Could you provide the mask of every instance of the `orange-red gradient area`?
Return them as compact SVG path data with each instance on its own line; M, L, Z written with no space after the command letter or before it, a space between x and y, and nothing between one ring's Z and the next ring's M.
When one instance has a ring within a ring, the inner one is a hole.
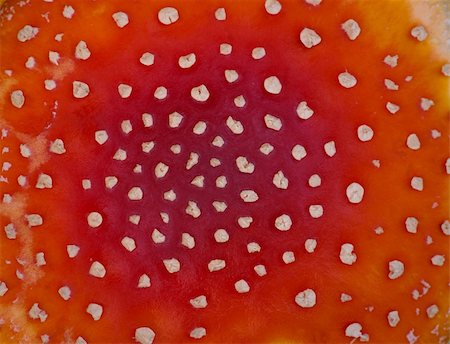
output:
M5 1L0 14L0 63L1 189L0 282L0 342L132 343L137 328L148 327L155 333L154 343L208 342L213 343L331 343L357 341L385 342L436 343L448 341L448 168L448 78L442 70L447 61L438 55L431 33L424 42L411 37L411 30L422 23L413 17L407 1L324 1L317 6L304 1L283 1L279 14L269 14L261 1L52 1ZM167 6L177 8L179 19L168 26L158 21L158 11ZM322 41L307 49L299 38L304 27L317 31ZM364 187L362 202L350 203L345 190L354 181ZM312 307L305 308L295 302L296 295L310 288L317 297ZM357 21L362 33L351 41L340 25L349 19ZM276 75L282 86L278 95L266 91L263 80ZM39 29L35 37L20 43L17 34L26 24ZM352 73L358 84L348 89L338 84L339 73ZM73 81L89 84L89 93L82 99L73 96ZM194 100L191 89L204 84L210 94L205 101ZM389 265L393 261L403 262L404 274L392 280ZM293 223L288 230L277 230L276 219L286 213ZM88 273L94 261L104 265L107 274L100 278ZM98 321L85 311L90 303L101 305L103 312ZM373 138L361 142L357 129L364 124L373 130ZM351 264L344 264L341 250L344 243L353 245ZM91 212L101 213L103 223L93 229L86 220ZM87 59L76 58L76 46L84 40L90 53ZM180 68L179 57L195 53L195 63L188 68ZM121 29L112 18L117 11L128 15L128 23ZM300 102L305 102L314 114L306 119L297 114ZM23 107L14 106L10 95L19 89L24 95ZM203 294L207 300L206 308L194 308L189 301ZM412 134L418 135L420 149L409 149L406 140ZM180 263L179 271L170 273L164 262L174 258ZM212 260L223 260L225 268L213 272L208 268ZM95 132L105 130L109 137L102 145L95 141ZM43 173L51 177L51 186L36 188ZM248 292L238 293L234 284L243 279L249 286ZM146 51L155 56L151 66L139 62ZM237 158L246 157L251 170L240 171ZM177 112L183 117L178 126L170 125L170 114ZM138 186L143 199L130 200L129 191ZM132 86L129 97L120 96L119 84ZM30 214L40 215L43 224L29 226ZM137 287L142 275L150 277L150 287ZM136 247L130 253L121 242L132 238ZM389 324L388 313L397 311L401 321ZM160 162L169 168L162 178L155 170ZM399 56L395 67L383 62L387 56ZM265 120L267 113L279 120L273 129ZM201 211L194 216L186 210L193 201ZM68 256L67 244L79 247L76 257ZM216 9L225 8L226 20L215 19ZM54 153L54 140L63 140L64 150ZM71 296L65 301L57 291L66 286ZM351 323L362 328L354 336L346 330ZM225 76L227 70L237 72L237 79L230 82ZM29 312L36 303L41 311L35 320ZM227 123L231 118L242 125L243 133ZM411 186L413 177L422 178L423 188ZM252 57L253 49L264 48L263 58ZM106 177L116 177L117 183L107 188ZM298 145L303 146L301 157L291 152ZM187 245L182 233L194 239L195 245ZM155 228L164 235L164 241L155 239ZM152 123L142 121L142 114L151 115ZM335 153L323 149L334 141ZM215 233L219 229L226 230L226 238ZM60 54L55 63L48 57ZM195 340L195 333L207 333Z

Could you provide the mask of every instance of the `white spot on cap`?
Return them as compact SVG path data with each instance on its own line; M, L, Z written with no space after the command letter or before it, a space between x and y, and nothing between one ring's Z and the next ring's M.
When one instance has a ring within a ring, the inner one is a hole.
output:
M339 74L338 77L339 84L343 87L348 89L354 87L357 83L357 79L353 75L348 72L343 72Z
M299 118L306 120L310 118L314 113L314 111L308 106L306 101L303 101L299 103L297 107L296 112Z
M50 91L55 89L56 87L56 82L53 80L44 80L44 85L45 89Z
M257 47L252 50L252 58L256 60L262 59L266 54L266 52L264 47Z
M215 15L215 19L219 21L222 21L226 20L226 12L225 8L222 7L217 9L214 14Z
M107 141L109 137L106 131L107 130L99 130L95 132L95 140L98 144L102 145Z
M91 55L91 53L87 46L87 43L84 41L80 41L77 45L75 49L75 57L78 59L83 60L87 60Z
M390 327L396 327L400 321L400 319L398 311L394 310L395 311L390 311L387 316L388 322Z
M202 85L195 87L191 89L191 97L195 100L200 102L204 102L207 101L210 95L210 93L206 86L203 83Z
M261 251L261 247L258 243L254 242L252 242L247 244L247 249L248 253L254 253L259 252Z
M222 43L221 45L220 43L220 49L219 47L220 54L224 55L228 55L231 54L232 50L232 46L230 44L226 43Z
M43 173L41 173L40 175L39 173L38 179L36 184L36 188L39 189L43 189L47 188L50 189L53 187L53 182L52 177L47 174Z
M27 69L31 69L35 67L36 63L35 58L32 56L30 56L25 63L25 66Z
M165 242L166 240L166 236L157 229L155 228L152 233L152 239L155 244L160 244Z
M280 170L274 176L272 181L275 186L280 189L287 189L289 185L289 180L285 177L284 173Z
M163 86L158 86L154 92L154 97L159 100L163 100L167 97L168 93L168 92L167 88Z
M149 52L144 52L140 58L140 63L145 66L150 66L154 64L154 54L153 54Z
M201 212L196 202L194 201L188 201L188 205L185 210L186 213L194 218L198 218L201 214Z
M387 55L384 59L384 63L392 68L396 67L398 63L398 55Z
M352 299L353 298L349 295L345 293L341 293L340 300L342 303L351 301Z
M0 297L5 295L8 290L8 288L5 282L1 281L0 282Z
M426 310L427 315L429 319L431 319L435 317L439 311L439 309L437 305L433 304L434 305L429 306Z
M161 23L165 25L169 25L175 23L179 18L179 14L177 9L172 7L165 7L158 11L158 19Z
M175 258L170 258L172 259L167 259L163 260L163 263L165 267L169 273L175 273L180 271L180 266L181 268L180 262Z
M48 315L44 310L40 308L38 303L34 303L30 309L28 313L29 317L34 320L39 319L41 323L42 322L45 322L48 316Z
M294 262L295 262L295 256L294 252L290 251L283 252L282 259L285 264L290 264Z
M155 167L154 173L155 171L155 176L159 179L164 177L167 174L169 170L169 166L168 166L162 162L159 162Z
M411 36L421 42L425 40L428 36L428 34L424 26L420 25L419 26L415 26L411 31Z
M224 141L222 137L221 136L217 136L213 138L212 145L216 147L220 147L219 148L223 146L225 142Z
M301 145L298 144L293 147L291 152L294 159L298 161L302 160L305 156L306 158L307 153L305 149L302 145Z
M174 113L169 114L169 125L171 128L175 128L179 127L180 124L183 119L183 115L177 112L172 112Z
M431 263L435 266L443 266L445 262L445 257L442 255L434 255L431 259Z
M181 244L187 248L189 249L193 249L195 246L195 240L193 236L188 233L182 233L182 237Z
M125 236L121 241L122 246L128 251L131 252L135 250L136 249L136 245L135 240L127 236Z
M317 174L315 174L309 177L311 178L308 179L308 183L310 187L315 188L320 186L321 184L321 177Z
M97 261L94 261L91 265L89 272L89 274L93 276L98 278L102 278L105 277L106 273L106 269L105 269L104 265Z
M218 271L224 269L226 265L225 261L221 259L213 259L215 260L211 260L208 264L208 268L210 272Z
M416 190L417 191L423 191L424 187L424 182L422 177L420 177L414 176L411 180L411 185L412 189Z
M450 64L446 63L448 64L444 64L441 68L441 73L445 76L450 76Z
M262 277L266 275L267 275L267 271L265 266L261 264L257 264L259 265L254 266L254 270L258 276Z
M255 191L251 190L244 190L240 192L240 196L242 200L246 203L251 203L256 202L259 198L258 194Z
M228 69L224 71L225 79L228 81L226 82L232 83L236 81L239 77L239 76L236 70L230 70Z
M127 14L123 12L117 12L113 14L112 17L116 24L119 28L122 28L129 24L129 19Z
M71 245L67 245L66 248L69 258L73 258L77 256L79 252L80 248L80 247L76 245L70 244Z
M345 32L350 40L354 40L360 35L361 31L361 29L358 23L353 19L348 19L348 20L343 23L342 23L341 27Z
M345 330L345 334L347 337L356 338L360 338L362 335L362 325L358 323L351 323L351 324L347 326Z
M388 277L391 279L396 279L403 275L404 271L404 263L398 260L393 260L389 262L389 272Z
M93 228L97 228L98 227L102 224L103 220L102 216L100 213L96 212L90 212L87 217L87 221L89 226Z
M421 143L418 137L414 132L407 137L406 143L407 147L411 149L412 150L419 150L421 146Z
M307 48L311 48L321 43L321 39L322 40L320 36L315 30L307 28L304 28L300 33L300 40L303 45Z
M282 7L281 3L277 0L265 0L265 9L267 13L272 15L276 15L281 12Z
M73 96L78 99L81 99L86 97L89 95L90 91L89 85L83 82L79 81L73 81Z
M202 121L200 121L196 123L193 129L193 133L197 135L201 135L204 134L207 128L207 126L206 122Z
M260 147L259 149L261 153L266 154L264 155L269 155L274 149L274 147L269 143L263 143Z
M216 187L221 188L225 188L227 184L227 180L226 176L222 176L224 175L217 177L215 182L216 186Z
M112 189L118 182L118 178L114 176L109 176L105 177L105 185L108 189Z
M330 157L333 157L336 153L336 148L335 141L330 141L324 144L324 150L326 154Z
M364 188L358 183L354 182L349 185L348 186L346 190L346 195L350 203L356 204L361 202L363 198L364 194Z
M203 327L195 327L190 333L190 337L194 339L200 339L205 336L206 336L206 329Z
M62 13L65 18L67 19L71 19L73 16L75 12L74 8L73 7L69 5L65 5Z
M426 98L421 98L420 106L423 111L428 111L433 105L434 107L434 101L430 99Z
M280 80L275 76L269 76L271 77L267 77L264 81L264 88L268 93L273 94L280 94L282 89L282 86Z
M264 117L264 120L266 127L275 131L279 131L282 127L282 124L281 119L277 117L270 114L266 114Z
M170 201L174 201L176 198L176 194L171 188L171 190L164 192L163 198L166 200Z
M25 25L23 28L18 31L17 38L20 42L25 42L34 38L38 34L39 30L39 28L31 26L32 25Z
M198 153L192 152L191 152L189 156L189 158L186 164L186 169L189 170L198 163L199 159L199 157ZM217 159L214 160L217 162L217 165L220 165L220 161ZM210 164L214 167L216 167L212 165L214 164ZM213 161L213 159L210 160Z
M289 215L285 214L283 214L281 215L275 219L275 226L278 230L283 231L287 231L291 228L292 224L292 221Z
M397 105L391 102L387 102L386 104L386 108L391 114L395 114L396 113L400 110L400 106Z
M303 308L311 308L315 306L316 304L316 294L313 290L308 288L302 291L295 296L295 300L296 304Z
M136 342L142 344L152 344L154 340L156 335L154 331L151 328L147 327L140 327L135 330L135 334L134 337Z
M237 134L238 135L243 133L244 129L244 128L241 122L237 120L236 121L233 117L229 116L226 121L226 124L233 134Z
M410 233L417 233L417 230L419 222L416 217L407 217L405 221L406 230Z
M389 79L384 79L384 83L385 87L389 90L397 91L399 88L398 84L397 84L393 81Z
M50 152L61 155L62 153L63 155L66 151L64 144L64 143L61 139L57 139L51 143L50 148Z
M243 173L250 174L251 174L254 172L255 168L254 164L249 162L246 157L240 156L237 158L236 159L236 165L239 171Z
M317 246L317 241L314 239L307 239L304 244L305 248L305 250L309 253L313 253L315 250Z
M71 295L71 291L69 287L68 286L64 286L60 288L59 288L58 292L62 299L66 301L70 299Z
M133 187L129 190L128 194L128 198L131 200L142 200L143 198L143 192L141 188L139 187Z
M186 69L192 67L196 62L196 57L195 53L189 53L189 54L182 56L179 57L178 63L181 68Z
M139 277L138 284L137 288L149 288L151 286L151 282L150 278L147 274L143 274Z
M240 227L246 229L244 228L249 228L252 222L253 222L253 218L249 216L244 216L246 217L239 217L238 219L238 223Z
M121 98L125 98L123 99L130 97L130 96L132 92L132 87L129 85L120 83L118 87L118 92Z
M43 224L43 219L41 215L37 214L27 214L29 215L25 215L26 220L27 220L29 228L30 227L35 227L39 226Z
M355 263L357 259L357 258L356 254L352 251L354 250L354 246L350 243L346 243L342 245L341 244L341 248L339 256L341 262L347 265L351 265Z
M49 51L48 57L49 55L49 60L52 64L57 65L59 65L60 54L57 52L53 51Z
M305 0L305 4L306 3L313 6L317 6L321 4L322 0Z
M324 212L323 207L322 205L310 205L309 208L309 212L311 217L314 218L318 218L322 217Z
M374 136L374 132L370 126L364 124L362 125L360 125L357 130L357 134L360 141L365 142L372 140L373 136Z
M238 293L246 293L250 291L250 287L248 283L243 279L242 279L234 283L235 288Z
M87 313L91 315L94 320L94 321L98 321L101 317L103 313L103 308L101 305L94 303L90 303L87 308L86 311Z
M201 295L190 300L190 303L194 308L199 309L206 308L208 304L207 301L206 297L205 295Z
M10 99L13 106L20 109L21 108L22 108L25 102L25 98L24 94L22 90L15 90L11 92Z

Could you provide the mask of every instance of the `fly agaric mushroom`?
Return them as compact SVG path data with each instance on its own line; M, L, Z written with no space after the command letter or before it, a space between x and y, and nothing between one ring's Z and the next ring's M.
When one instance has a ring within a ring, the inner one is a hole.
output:
M0 342L58 343L259 342L442 342L448 341L448 238L450 234L448 180L448 88L449 64L442 52L444 5L403 1L363 1L338 2L314 0L222 1L219 7L209 1L113 1L5 0L0 11L0 116L2 161L0 214L4 231L0 239Z

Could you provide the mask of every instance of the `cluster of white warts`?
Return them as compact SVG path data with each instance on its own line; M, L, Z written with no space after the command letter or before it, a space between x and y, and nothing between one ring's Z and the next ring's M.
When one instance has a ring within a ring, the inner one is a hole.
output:
M320 44L323 38L313 29L305 28L300 31L300 41L306 49L310 49ZM316 292L308 288L295 295L295 303L302 308L314 307L316 303ZM348 202L355 204L362 202L364 194L364 186L354 181L345 189ZM158 19L162 25L171 25L179 20L179 11L171 6L159 10ZM338 257L343 264L352 265L358 260L352 243L343 243ZM349 19L340 26L350 40L356 40L361 33L360 25L353 19ZM345 336L367 342L370 335L362 333L362 324L352 323L345 328ZM282 83L275 75L264 79L263 86L266 92L276 95L282 92ZM154 331L146 326L135 330L135 340L142 344L152 343L155 337ZM236 168L240 173L251 174L255 171L256 166L243 155L235 159ZM27 24L16 34L19 42L25 42L37 36L40 29ZM345 70L337 76L338 83L344 88L354 88L357 84L357 77ZM202 84L192 88L191 97L198 102L206 102L211 94L206 85ZM87 97L91 91L89 85L81 81L73 81L73 97L81 99ZM281 214L274 220L274 227L280 231L289 231L293 224L291 215ZM405 268L404 263L398 260L391 260L388 265L390 279L396 279L402 276ZM368 124L361 124L355 132L361 142L372 141L375 132ZM264 123L267 128L276 132L283 128L282 119L267 113L264 117ZM89 60L91 53L85 41L79 41L75 48L75 59ZM280 170L273 175L273 186L284 190L289 188L289 178ZM246 130L239 120L229 116L225 124L234 135L240 135ZM296 114L302 120L307 120L315 114L304 100L298 104ZM103 279L107 273L106 266L95 260L91 265L89 275ZM10 93L11 104L20 110L25 104L25 94L19 89ZM50 189L54 186L52 177L45 173L40 173L35 187L39 189ZM29 310L29 317L44 322L48 315L36 302ZM196 62L195 52L179 57L178 66L184 69L192 67ZM99 212L93 211L87 215L87 223L92 228L99 228L104 220ZM266 0L264 5L267 14L276 15L283 9L278 0ZM91 302L85 310L96 321L102 317L103 306ZM244 203L258 202L259 196L253 189L241 190L240 197ZM123 28L129 24L129 16L123 12L116 12L111 16L118 27ZM175 257L162 262L169 273L175 273L181 270L181 264ZM421 144L418 135L412 132L406 139L406 146L412 150L420 150ZM183 125L183 115L177 112L168 115L168 123L171 128L177 128ZM201 214L201 210L195 201L189 201L185 209L185 213L197 219ZM154 174L157 179L164 178L171 168L163 162L155 164ZM411 36L422 42L429 36L424 26L416 26L411 31ZM292 159L300 161L308 154L302 145L298 144L291 148ZM144 191L136 185L129 190L128 197L132 202L144 199ZM66 150L62 139L57 139L50 144L50 153L65 154ZM43 225L43 218L38 214L29 214L25 216L30 228ZM189 300L192 307L200 309L208 306L205 294ZM226 229L217 229L213 236L217 243L226 243L230 238ZM182 233L181 244L189 249L195 248L195 239L190 233ZM220 259L212 259L208 265L209 272L225 269L226 262ZM132 85L121 84L116 87L121 98L129 98L133 90ZM235 282L234 287L238 293L248 293L251 287L246 280L242 279ZM94 135L95 141L101 146L109 140L107 130L97 130ZM406 231L416 233L419 222L415 217L408 217L405 222ZM136 249L136 241L126 235L120 242L129 253ZM154 64L154 54L145 51L138 61L146 67ZM317 219L325 213L322 205L315 204L309 207L310 216ZM400 322L399 311L389 311L387 318L389 326L394 327ZM224 77L230 84L240 79L237 70L224 70ZM199 121L192 129L194 135L203 135L207 129L206 121ZM189 170L199 163L199 154L191 152L185 168ZM324 150L327 156L332 157L336 154L336 146L334 141L324 143ZM139 277L137 288L147 288L151 286L150 276L144 274ZM152 233L152 239L156 245L165 242L165 235L155 228ZM189 333L192 338L199 339L206 335L205 327L196 327ZM423 191L423 178L415 176L411 180L411 186L414 190ZM249 228L253 221L252 216L242 216L237 221L241 228ZM154 126L153 115L144 112L141 119L145 128ZM311 188L320 187L322 180L318 174L313 174L307 182ZM263 59L267 52L262 46L252 50L252 57L256 60ZM160 100L167 98L168 91L163 85L154 91L154 97ZM120 180L115 176L107 176L105 180L105 187L112 190ZM63 285L57 292L66 302L71 296L71 288ZM312 254L318 245L316 239L306 239L305 250ZM285 251L282 256L283 263L290 264L296 260L293 251ZM8 224L4 229L8 239L16 239L16 231L13 224ZM70 258L75 258L81 248L76 245L67 245L67 253ZM393 68L398 64L398 56L387 55L383 62ZM203 189L205 181L204 175L197 175L190 184ZM432 99L421 98L420 107L427 112L434 104ZM267 142L260 145L260 153L270 155L275 148ZM384 83L387 90L398 91L399 85L392 80L385 78ZM400 106L388 101L385 108L393 115L400 111ZM58 65L60 57L57 51L50 51L48 56L50 63ZM122 131L128 135L133 129L131 120L121 122ZM443 255L436 255L431 258L432 265L443 266L445 259ZM219 49L221 55L231 55L232 46L224 42ZM228 182L226 176L220 176L215 181L216 188L225 188ZM260 252L261 246L254 241L246 245L249 253ZM155 141L142 142L142 151L149 154L154 147ZM119 148L112 159L120 161L127 159L126 151ZM75 13L73 6L65 6L63 12L64 18L71 19ZM215 201L213 206L217 212L225 212L228 205L224 202ZM23 143L19 148L23 158L31 157L31 149ZM220 21L226 20L225 8L218 8L213 15ZM439 311L437 305L430 305L426 311L429 318L433 318ZM172 189L164 193L163 199L175 202L176 192ZM44 86L49 92L57 87L55 80L45 80ZM241 94L233 100L237 107L243 107L247 101ZM216 136L212 142L213 146L220 148L226 143L222 137ZM268 273L264 265L255 265L254 270L261 277ZM44 253L40 252L35 255L38 266L46 265ZM450 223L447 219L440 227L445 235L450 235ZM423 281L425 287L422 295L415 289L412 296L417 299L428 291L430 285ZM29 57L25 64L26 68L33 69L36 63L34 57ZM8 290L6 283L0 281L0 296L5 295ZM86 190L91 189L91 180L83 178L82 187ZM406 337L411 344L418 339L411 330ZM170 147L173 154L179 154L182 146L175 144ZM212 158L209 163L213 168L222 164L218 158ZM442 74L450 76L450 64L442 66ZM352 298L349 294L341 293L341 302L349 302ZM139 215L131 215L129 221L137 225L140 219ZM19 176L18 180L19 186L26 186L26 176ZM318 6L322 0L305 0L309 5ZM168 223L170 219L168 213L161 213L162 222ZM133 172L142 174L142 166L136 165ZM79 344L88 343L79 336L74 343ZM7 162L2 165L2 172L11 167ZM433 129L432 138L440 137L440 133ZM57 34L54 40L61 41L64 34ZM448 158L445 169L449 175L450 163ZM372 160L375 166L380 167L380 160ZM375 231L378 235L384 232L379 226ZM10 197L5 196L3 202L11 202ZM413 76L406 76L405 81L411 81ZM4 71L9 75L13 71ZM7 135L2 131L2 138ZM23 276L19 271L18 277Z

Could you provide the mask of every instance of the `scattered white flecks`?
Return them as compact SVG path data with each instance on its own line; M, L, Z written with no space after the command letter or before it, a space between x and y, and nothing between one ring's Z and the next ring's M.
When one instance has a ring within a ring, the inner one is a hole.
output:
M0 282L0 297L4 296L8 290L8 288L5 282L1 281Z
M163 260L163 263L166 269L169 273L175 273L180 271L181 265L179 261L175 258L170 258L172 259L167 259Z
M336 153L336 146L335 141L330 141L324 144L324 150L326 154L330 157L333 157Z
M277 0L265 0L265 2L264 6L267 13L272 15L276 15L281 12L282 7L281 3Z
M381 164L380 160L376 159L372 160L372 164L377 168L380 168Z
M173 202L176 198L176 194L173 190L172 188L171 190L164 192L163 197L165 200Z
M236 159L236 165L238 169L241 173L251 174L254 172L255 168L254 164L248 161L246 157L240 156L237 158Z
M103 218L101 214L97 212L90 212L87 217L87 222L90 227L95 228L99 227L102 223L103 222Z
M203 327L195 327L190 333L190 337L194 339L200 339L205 336L206 336L206 329Z
M20 270L16 270L16 276L19 280L23 280L24 279L24 275Z
M59 287L58 292L62 299L66 301L70 299L71 295L71 290L68 286L64 286L60 288Z
M422 177L420 177L414 176L411 180L410 184L412 188L413 189L417 191L423 191L424 187L424 182Z
M9 194L4 194L3 197L2 202L4 203L8 203L8 204L12 202L12 196Z
M449 236L450 234L450 222L449 220L445 220L441 225L442 226L440 226L443 233L445 235Z
M218 147L218 148L222 147L225 143L222 137L220 136L215 136L212 142L211 142L213 146Z
M314 112L308 105L306 101L301 101L298 105L296 109L296 112L299 118L305 120L306 120L312 117L314 113Z
M444 255L434 255L431 259L431 263L435 266L443 266L445 262L445 258Z
M102 145L108 140L109 136L106 130L99 130L95 132L95 140L98 144Z
M289 185L289 180L285 177L284 173L280 170L274 176L272 181L275 186L280 189L287 189Z
M189 249L193 249L195 246L195 238L191 235L188 233L182 233L182 237L181 242L182 245Z
M71 258L75 258L78 254L80 250L80 247L76 245L72 244L70 244L66 246L67 253L70 259Z
M15 227L11 222L4 227L4 229L6 236L9 240L13 240L16 239L17 235L17 232Z
M178 65L183 69L186 69L192 67L196 62L196 57L195 53L190 53L186 55L184 55L179 57L178 61Z
M235 288L238 293L246 293L250 291L250 287L248 283L244 279L238 280L240 281L235 282L234 286Z
M118 92L121 98L125 99L126 98L130 97L130 96L132 92L132 86L126 84L121 83L118 87Z
M290 264L294 262L295 262L295 255L293 251L287 251L283 253L282 258L282 259L285 264Z
M140 222L141 216L139 215L133 214L135 215L131 215L128 217L128 221L131 223L135 225L138 225Z
M151 286L151 282L150 277L146 274L142 274L139 278L137 287L140 288L149 288Z
M396 91L399 89L399 85L397 84L393 81L389 79L384 79L384 83L385 87L389 90Z
M91 266L89 270L89 274L93 276L98 278L102 278L105 277L106 273L106 269L103 264L97 261L94 261L91 265Z
M309 208L309 212L311 217L317 219L315 218L319 218L323 216L324 210L322 205L310 205Z
M204 187L204 183L205 177L200 175L195 177L194 177L191 182L191 184L200 188L202 188Z
M409 75L407 76L406 76L404 80L407 82L409 82L413 80L413 76Z
M27 178L25 176L21 175L19 175L17 179L18 184L23 187L27 184Z
M25 158L29 158L31 155L31 151L28 145L24 144L20 144L20 154Z
M393 260L389 262L389 272L388 277L391 279L396 279L403 275L404 271L404 263L398 260Z
M212 204L216 211L219 212L224 212L227 208L228 207L226 202L220 201L213 201Z
M188 201L188 205L185 210L186 213L194 218L198 218L201 214L201 210L200 209L195 201Z
M22 90L15 90L11 92L10 99L12 105L17 108L22 108L25 102L25 98L24 94Z
M434 101L430 99L421 97L423 98L421 98L420 106L423 111L428 111L433 105L434 107Z
M207 299L205 295L201 295L194 298L189 301L193 308L198 309L202 309L207 307L208 303L207 304Z
M405 221L406 230L410 233L417 233L417 230L419 222L417 218L413 217L407 217Z
M302 160L307 154L306 150L302 145L298 144L292 148L291 153L294 159L298 161Z
M308 185L313 188L319 187L321 184L321 177L317 174L312 174L308 180Z
M199 160L199 154L194 152L191 152L189 156L189 158L186 164L186 169L189 170L194 166L198 164ZM220 165L220 160L219 162L217 158L218 165ZM213 160L212 158L211 161ZM214 167L213 164L212 166Z
M51 176L47 174L43 173L40 173L35 187L38 189L47 189L45 188L51 189L53 186L53 181Z
M299 306L303 308L311 308L315 306L317 301L317 297L315 291L309 288L298 293L295 297L295 303Z
M60 54L58 52L54 51L49 51L48 57L50 62L55 65L59 65Z
M45 255L44 252L38 252L36 255L36 265L38 266L42 266L46 265Z
M173 7L165 7L161 9L160 9L158 13L158 18L159 22L165 25L170 25L178 21L179 19L179 13L177 9Z
M345 334L347 337L356 338L360 338L362 335L362 325L358 323L351 323L351 324L347 326L345 330Z
M12 166L13 165L9 162L3 162L2 167L2 171L8 171Z
M252 58L256 60L262 59L266 54L265 48L263 47L254 47L256 48L252 49Z
M123 161L127 159L127 152L124 150L120 148L115 152L115 153L113 157L114 160Z
M315 30L307 28L304 28L300 33L300 40L303 45L308 49L313 47L321 43L321 39L322 40L320 36Z
M444 64L441 68L441 73L445 76L450 76L450 64L446 63L448 64Z
M289 215L285 214L282 214L275 219L275 226L278 230L283 231L288 231L292 226L292 221Z
M98 321L101 317L103 313L103 308L101 305L94 303L90 303L87 307L86 312L91 315L94 321Z
M224 229L217 229L214 234L214 238L217 243L225 243L229 241L229 236L228 232Z
M225 8L221 7L221 8L216 9L215 14L214 12L215 19L219 21L222 21L226 20L226 12Z
M184 117L183 116L183 115L177 112L172 112L174 113L169 114L169 120L168 118L169 127L171 128L175 128L179 127Z
M386 104L386 108L391 114L395 114L396 113L400 110L400 106L391 102L387 102Z
M36 63L36 61L34 57L32 56L30 56L25 63L25 67L28 69L33 69L35 67Z
M127 14L123 12L117 12L113 14L112 17L116 24L119 28L122 28L129 24L129 18Z
M417 135L418 134L413 133L409 135L408 136L406 142L407 147L412 150L419 150L421 147L421 143Z
M121 241L122 246L128 251L131 252L135 250L136 248L136 244L134 239L127 236L125 236Z
M27 221L29 227L34 227L39 226L43 224L43 219L41 215L37 214L28 214L30 215L25 215L25 217Z
M155 332L150 328L148 327L140 327L135 330L134 338L137 343L142 344L152 344L156 336Z
M255 191L251 190L242 190L240 193L240 198L246 203L251 203L256 202L259 198L258 194Z
M346 243L342 245L341 246L339 257L342 263L346 264L347 265L351 265L355 263L357 259L357 255L353 252L354 248L353 244L347 243Z
M83 60L87 60L91 55L91 53L85 41L80 41L77 45L75 49L75 57L78 59Z
M431 132L431 137L434 139L440 138L442 134L441 133L440 131L436 129L432 129Z
M425 241L425 242L427 245L431 245L433 242L433 238L429 235L427 235Z
M208 264L208 270L211 272L213 272L221 270L225 268L226 264L224 260L220 259L212 259Z
M4 71L5 75L9 76L10 78L13 74L13 71L9 69L5 70Z
M118 178L114 176L109 176L105 177L105 187L109 189L112 189L118 182Z
M309 253L313 253L315 250L317 246L317 240L315 239L307 239L304 244L305 250Z
M241 108L245 106L246 102L245 97L244 99L243 95L238 95L240 96L235 97L233 101L234 101L235 106Z
M264 120L266 127L275 131L279 131L282 127L282 123L281 119L277 117L270 114L266 114L264 117Z
M239 217L238 220L238 224L241 228L245 229L250 227L251 223L253 222L253 218L249 216L244 216L246 217Z
M169 215L165 212L160 212L160 216L162 221L167 224L167 222L168 224L170 219Z
M346 189L346 195L350 203L355 204L361 203L364 195L364 189L362 185L358 183L354 182L350 184L349 184L347 188Z
M373 129L369 126L365 124L361 125L360 125L357 130L357 134L360 141L365 142L372 140L374 133Z
M69 5L65 5L62 13L65 18L67 19L71 19L73 16L75 12L74 8L73 7Z
M38 319L42 322L45 322L48 316L48 315L44 310L40 308L38 303L34 303L30 309L28 313L29 317L34 320Z
M254 253L259 252L261 251L261 247L258 243L254 242L251 242L247 244L247 249L248 253Z
M264 88L268 93L273 94L280 94L282 89L282 85L278 77L274 76L269 76L271 77L267 77L264 81Z
M64 34L65 33L59 33L54 36L55 41L60 42L62 41Z
M427 316L431 319L435 317L439 311L439 309L437 305L434 304L430 306L426 309Z
M419 336L416 336L414 333L414 329L411 329L406 336L407 341L408 339L408 344L415 344L419 338Z
M224 71L225 79L228 81L226 82L232 83L238 80L239 76L236 70L230 70L228 69Z
M348 89L353 87L357 84L357 80L355 76L354 76L348 72L343 72L338 75L338 81L341 86Z
M243 133L244 129L243 125L242 124L240 121L234 119L233 117L229 116L226 121L226 124L233 134L234 134L238 135Z
M140 61L141 64L145 66L150 66L154 64L154 58L155 58L154 54L153 54L149 52L146 52L142 54L139 61Z
M391 311L390 311L387 316L388 323L390 327L396 327L400 321L399 312L395 310Z
M39 28L31 26L32 25L25 25L23 28L18 31L17 37L18 41L23 42L29 41L30 40L34 38L38 34L39 30Z
M206 122L202 121L200 121L196 123L193 129L193 133L197 135L201 135L204 134L207 128L207 126Z
M73 81L73 96L78 99L80 99L84 98L88 96L90 92L90 89L88 84L81 81Z
M160 244L165 242L166 240L166 236L157 229L155 228L153 231L151 236L154 243L156 244Z
M163 178L167 174L169 170L169 166L162 162L159 162L155 167L154 171L156 178L161 179L159 178Z
M44 79L44 87L45 89L50 91L55 89L56 87L56 82L54 80L50 80L46 79L45 81Z
M232 52L232 46L230 44L226 43L222 43L219 48L220 54L225 55L230 55Z
M420 25L419 26L415 26L411 31L411 36L421 42L425 40L428 36L428 34L424 26Z
M123 133L128 134L133 130L133 127L130 120L123 120L121 123L121 129Z
M351 295L345 293L341 293L340 297L340 301L343 303L351 301L352 299Z
M203 84L196 87L193 87L191 90L191 97L195 100L199 102L203 102L207 101L210 96L210 93L206 86Z
M254 266L254 270L258 276L262 277L266 275L267 275L267 271L265 266L261 264L257 264L259 265Z
M217 177L215 181L215 183L216 187L221 188L225 188L227 184L227 180L226 176L222 176L224 175Z
M348 20L341 24L341 27L345 32L350 40L354 40L360 35L361 31L361 29L358 23L353 19L348 19Z
M167 97L168 93L168 92L167 88L163 86L160 86L156 88L154 92L154 97L159 100L163 100Z
M384 59L383 61L384 63L392 68L396 67L398 63L398 55L387 55Z
M264 155L269 155L274 149L274 147L269 143L263 143L260 147L259 149L261 153L266 154Z
M170 149L171 150L173 154L180 154L181 152L181 145L177 144L175 144L171 146Z

